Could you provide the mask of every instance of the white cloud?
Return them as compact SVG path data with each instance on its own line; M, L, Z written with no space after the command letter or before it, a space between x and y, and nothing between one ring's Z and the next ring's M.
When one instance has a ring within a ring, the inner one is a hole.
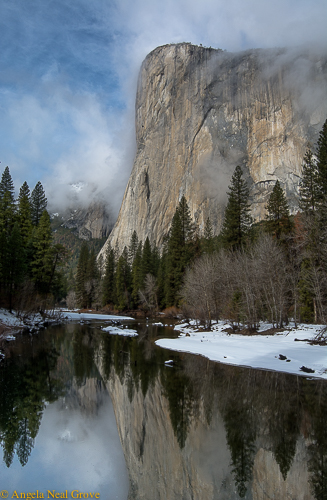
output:
M296 46L312 43L327 47L327 32L325 25L327 6L325 0L277 0L273 3L262 0L205 0L201 2L190 0L120 0L114 3L103 0L78 0L77 4L58 0L45 7L43 0L31 0L31 9L20 0L2 0L2 12L0 50L0 132L2 165L9 165L17 188L25 179L32 185L39 179L46 185L48 197L62 203L66 196L64 184L68 182L85 181L107 191L106 197L111 200L117 211L132 164L134 148L134 106L137 78L140 65L147 53L159 45L185 41L235 51L256 47Z

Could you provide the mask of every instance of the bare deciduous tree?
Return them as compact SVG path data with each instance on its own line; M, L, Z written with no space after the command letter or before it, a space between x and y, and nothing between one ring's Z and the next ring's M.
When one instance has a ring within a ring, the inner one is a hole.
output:
M282 327L284 322L287 321L287 313L290 303L290 292L291 288L290 271L290 267L288 263L282 247L270 236L264 235L257 243L254 248L251 255L253 260L257 266L257 278L261 293L262 311L262 319L268 319L275 327Z
M191 308L194 317L199 319L204 323L206 327L210 328L213 320L217 320L219 316L219 290L221 283L220 261L215 254L204 254L194 263L193 267L187 270L184 280L184 284L181 293L182 297Z
M144 311L152 314L158 310L158 300L157 296L158 292L158 287L156 278L151 274L148 273L145 278L144 289L139 291L139 295L141 307Z

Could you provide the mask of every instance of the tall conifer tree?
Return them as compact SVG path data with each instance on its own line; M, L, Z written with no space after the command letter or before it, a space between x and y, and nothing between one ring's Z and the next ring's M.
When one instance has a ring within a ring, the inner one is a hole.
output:
M293 225L290 216L288 204L283 190L280 185L279 181L277 180L268 201L266 208L267 210L265 227L267 232L273 235L279 240L283 234L287 234L291 232Z
M24 244L30 239L32 231L32 220L31 211L30 192L29 187L25 181L21 187L18 199L17 216Z
M317 143L317 166L319 179L320 189L320 197L324 199L327 195L327 120L326 120L321 131L320 132L319 137Z
M9 309L11 313L13 305L13 298L19 286L23 281L26 275L26 270L25 255L23 241L18 223L16 221L7 242L7 254L4 269L6 281L6 289L9 300Z
M233 249L233 250L241 248L245 243L250 233L252 219L250 215L249 194L249 189L243 177L243 173L241 167L237 166L232 177L228 192L228 198L227 205L225 210L224 219L221 232L222 239L225 247Z
M89 257L87 265L86 280L85 286L86 286L87 297L88 303L88 307L92 307L93 302L98 302L99 297L99 271L97 265L96 256L93 248L89 253Z
M87 275L88 271L89 254L89 250L86 242L83 241L81 248L77 266L76 275L76 285L75 283L76 291L76 295L77 301L80 307L86 308L88 304L88 296L86 288Z
M116 275L116 291L117 305L120 310L124 310L130 306L131 277L131 272L130 267L128 261L128 250L125 246L123 253L118 259Z
M43 212L47 207L47 199L42 185L40 181L38 181L35 187L32 192L31 197L31 205L32 221L35 226L37 226L40 220L41 216Z
M314 212L318 208L319 194L320 196L319 180L318 169L311 150L308 148L305 155L303 160L302 177L300 184L300 196L299 205L301 209L305 212Z
M128 247L129 264L132 266L138 247L139 242L138 241L138 237L136 231L134 230L131 237L129 248Z
M42 293L49 293L54 273L53 250L53 243L50 219L48 212L44 210L40 218L39 224L34 233L33 239L34 253L34 258L31 265L32 269L32 275L38 291Z
M132 297L133 305L136 306L139 301L139 291L142 287L143 283L142 278L142 261L143 247L142 242L139 242L137 250L133 261L132 268Z
M114 252L110 245L107 249L106 259L105 264L105 273L102 284L102 299L103 305L115 303L115 294L114 296L115 288L114 276L115 272L115 259Z
M144 243L142 257L142 283L141 287L143 288L144 284L144 281L147 274L153 274L153 270L152 253L150 242L148 237L147 237Z
M0 228L4 229L8 235L13 227L15 221L16 215L16 209L14 193L14 185L10 173L8 165L3 172L0 184Z
M178 304L178 292L181 287L183 275L186 267L190 262L194 255L194 245L193 245L195 230L195 225L192 221L189 208L185 197L183 196L174 214L167 244L167 252L165 256L165 303L167 307ZM160 276L159 282L162 280Z
M12 199L14 199L14 186L11 175L9 169L8 165L3 172L0 184L0 200L2 200L4 195L7 190L11 195Z

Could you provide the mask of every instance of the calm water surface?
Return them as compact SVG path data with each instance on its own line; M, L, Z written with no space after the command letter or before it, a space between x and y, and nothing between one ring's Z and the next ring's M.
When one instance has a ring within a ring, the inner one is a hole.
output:
M327 382L272 372L233 367L211 362L201 357L163 350L154 345L153 339L171 335L171 329L139 323L136 327L140 336L133 338L110 335L101 331L99 321L87 325L75 323L50 328L34 336L25 335L6 345L6 359L0 363L0 438L3 454L0 470L0 490L7 490L11 499L14 492L37 492L45 498L52 498L51 494L70 495L97 493L102 500L125 499L218 500L259 499L327 500ZM172 367L165 364L166 360L173 360Z

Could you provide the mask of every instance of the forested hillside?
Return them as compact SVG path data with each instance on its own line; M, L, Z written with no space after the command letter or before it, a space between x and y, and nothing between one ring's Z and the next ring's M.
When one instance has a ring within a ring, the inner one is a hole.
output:
M182 196L174 214L169 231L165 236L162 250L151 244L149 238L142 242L134 230L129 243L120 253L118 242L115 248L108 247L105 260L102 256L96 258L101 242L95 241L89 243L79 240L69 230L62 228L59 219L54 218L51 225L45 193L39 181L31 193L26 181L20 189L19 196L15 200L13 183L8 166L3 172L0 187L0 298L2 307L24 309L41 309L66 297L68 307L108 307L113 310L127 310L138 309L149 315L163 308L174 313L178 309L187 317L197 318L210 327L212 321L221 318L229 319L235 327L240 324L252 330L256 329L260 320L268 320L280 328L292 317L296 321L327 323L327 124L326 120L314 150L308 148L303 160L298 213L291 215L284 191L277 179L267 203L265 220L254 224L250 214L249 191L241 166L236 166L227 193L227 202L220 236L213 236L212 222L208 217L202 234L192 219L186 198Z
M227 318L235 325L241 323L253 331L261 320L269 320L277 327L282 327L291 316L296 321L325 323L327 318L327 197L327 122L325 122L314 151L308 148L303 160L299 197L300 211L291 217L285 193L277 179L267 203L265 220L254 224L250 215L249 191L241 168L237 165L228 190L228 199L221 232L218 237L213 237L212 222L207 218L203 235L192 220L186 198L182 197L174 215L169 232L166 236L162 253L146 239L143 243L134 231L129 244L119 256L118 248L109 247L104 264L99 263L104 272L102 276L86 274L87 265L79 261L80 279L77 285L77 301L81 301L83 290L90 289L90 280L93 279L93 293L99 303L108 304L120 310L138 307L144 310L147 314L160 308L180 307L186 317L197 317L209 327L213 319ZM85 255L85 262L92 261L93 257ZM89 295L88 305L94 300Z

